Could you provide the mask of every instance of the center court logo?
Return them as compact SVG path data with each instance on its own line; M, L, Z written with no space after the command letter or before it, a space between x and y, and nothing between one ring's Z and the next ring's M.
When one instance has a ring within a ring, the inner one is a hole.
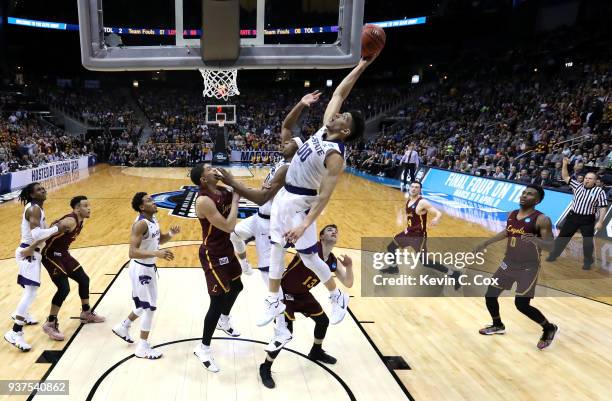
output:
M151 195L155 203L158 207L170 210L170 215L185 218L196 218L195 209L195 203L199 189L195 186L186 185L175 191L157 193ZM238 218L244 219L256 213L258 209L258 205L245 199L241 199L239 205Z

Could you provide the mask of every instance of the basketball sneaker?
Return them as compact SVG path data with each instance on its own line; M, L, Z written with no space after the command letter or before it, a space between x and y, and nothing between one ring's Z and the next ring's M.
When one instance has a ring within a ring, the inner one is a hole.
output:
M240 336L240 332L234 328L230 316L224 316L222 315L219 319L216 328L218 330L222 330L228 335L232 337L238 337Z
M140 340L138 344L135 352L135 356L139 358L148 359L157 359L161 358L163 354L159 351L152 348L149 342L144 340Z
M33 317L28 313L26 313L26 316L24 316L26 325L35 325L39 323L37 319ZM11 318L14 322L16 319L16 314L12 314L14 315L11 315Z
M103 317L90 310L88 311L82 311L80 315L81 324L82 323L100 323L105 322L106 319Z
M286 344L292 340L292 335L288 328L287 328L286 324L277 324L274 329L274 336L268 344L264 349L265 351L270 352L274 352L279 350L283 348Z
M112 328L112 332L119 337L128 343L134 343L134 341L130 335L129 331L129 327L127 327L122 323L118 324Z
M479 334L484 335L504 334L505 332L505 327L503 324L498 326L493 324L491 324L479 330Z
M334 364L338 361L337 360L336 358L328 354L321 348L315 348L313 347L310 351L308 355L309 358L313 360L328 364Z
M338 293L335 295L330 295L330 301L332 305L330 320L330 324L334 325L340 323L346 315L348 308L349 298L348 294L338 289Z
M44 332L52 339L56 341L62 341L65 339L64 334L59 331L59 325L57 321L53 322L51 322L47 321L42 327L43 331Z
M23 352L27 352L31 350L31 346L27 343L25 341L23 337L23 331L18 332L12 331L14 330L10 330L5 333L4 338L5 340Z
M248 275L252 275L253 274L253 270L250 264L247 259L241 260L243 259L239 259L239 262L241 266L242 272L242 274Z
M259 372L262 383L265 387L270 388L270 389L275 388L275 383L271 375L271 365L268 365L264 363L262 363L259 367Z
M216 364L211 351L209 347L205 347L201 342L195 348L193 352L203 364L205 368L211 372L216 373L220 371L220 368Z
M541 350L542 350L550 346L559 330L557 325L551 324L549 329L544 329L543 333L539 341L538 340L537 348Z
M264 326L271 322L275 317L281 314L285 311L286 307L284 303L281 300L280 296L269 296L264 300L264 312L263 314L256 323L257 326Z

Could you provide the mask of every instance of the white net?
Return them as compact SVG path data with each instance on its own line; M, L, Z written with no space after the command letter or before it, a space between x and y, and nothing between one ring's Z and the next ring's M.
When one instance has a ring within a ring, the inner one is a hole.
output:
M213 98L228 100L228 98L240 94L237 85L237 69L216 70L212 69L199 69L204 80L204 87L203 96L206 97L215 97Z

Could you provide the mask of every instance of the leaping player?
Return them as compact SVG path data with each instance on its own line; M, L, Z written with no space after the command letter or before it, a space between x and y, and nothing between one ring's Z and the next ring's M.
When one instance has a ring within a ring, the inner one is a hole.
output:
M137 192L132 199L132 208L139 213L132 227L129 252L130 261L129 266L129 274L132 287L132 298L136 307L125 320L112 328L113 333L128 343L134 342L129 332L132 323L141 316L140 335L140 340L136 348L135 357L149 359L158 359L162 357L162 353L150 345L148 338L151 330L154 312L157 308L157 301L158 289L156 259L161 258L168 260L174 260L174 254L168 249L159 249L159 245L166 243L175 235L180 232L180 226L173 226L168 233L162 233L156 218L157 208L151 196L144 192Z
M210 345L215 328L222 330L232 337L241 335L234 327L230 318L230 312L243 286L241 279L242 269L235 255L233 246L229 235L234 231L237 219L238 205L240 197L236 192L231 192L225 187L217 185L219 172L208 165L197 165L191 169L190 176L192 182L199 187L199 195L196 201L196 213L202 228L203 242L200 248L199 255L200 261L204 270L208 292L210 297L210 305L204 320L202 342L195 347L194 353L209 371L216 372L220 370L213 357Z
M443 214L428 201L422 197L422 185L419 181L415 181L410 184L409 194L405 207L407 226L405 230L395 235L393 241L387 246L387 252L391 254L395 261L395 253L398 248L411 248L416 252L420 253L423 266L434 269L443 273L447 273L450 277L454 279L454 286L456 290L460 288L459 275L459 271L453 270L428 258L427 243L427 225L428 213L433 215L430 225L437 226ZM399 268L397 263L393 263L389 267L379 270L383 273L388 274L399 274Z
M230 237L244 274L251 274L252 270L246 257L245 241L254 238L255 242L258 260L258 270L264 274L264 280L267 286L267 274L270 262L270 214L274 197L284 184L287 171L291 160L297 150L303 143L299 137L292 138L293 133L304 111L318 101L320 94L319 90L304 96L296 106L292 109L283 122L281 132L281 141L283 145L283 159L272 168L263 183L262 188L258 190L249 188L235 179L229 170L218 169L220 179L226 184L232 187L240 195L260 205L257 213L237 224Z
M344 79L336 89L326 109L323 120L323 127L301 146L292 160L288 169L284 186L275 197L271 211L270 232L272 245L270 262L269 283L269 294L264 301L264 314L256 323L262 327L284 312L285 306L281 297L280 286L284 265L284 256L287 244L295 246L305 266L312 270L329 291L332 308L330 324L338 324L344 317L348 307L349 296L338 289L328 266L317 254L317 232L315 222L328 203L340 176L344 169L344 143L360 140L366 125L364 119L359 111L339 113L342 105L360 76L376 57L377 54L368 60L362 59L359 63ZM285 338L291 337L287 330L281 335Z
M284 314L276 318L275 331L289 330L293 334L293 322L295 318L295 313L300 313L310 318L315 322L314 333L314 342L308 355L311 359L328 364L335 364L337 359L328 354L321 348L330 321L319 303L310 292L319 282L318 277L309 269L304 264L299 256L295 255L284 274L281 281L281 287L284 294L284 300L286 307ZM326 264L330 272L334 272L341 283L348 288L352 287L354 281L351 258L345 255L337 258L332 252L338 238L338 230L336 225L331 224L324 227L319 234L320 242L317 243L317 251L319 256ZM265 361L260 366L259 370L262 383L269 388L275 388L275 383L271 375L271 366L283 347L291 338L286 341L277 341L275 337L266 348L267 355Z
M19 270L17 278L17 284L23 287L24 291L21 299L13 316L14 322L12 330L7 331L4 336L5 340L23 352L29 351L32 347L23 339L23 325L37 324L37 321L29 315L28 310L35 298L37 291L40 286L40 273L42 256L40 252L47 238L66 228L63 224L56 224L47 229L43 205L47 196L45 188L37 182L33 182L24 187L19 195L19 199L24 206L21 225L21 239L19 247L14 251Z
M84 219L90 218L91 211L87 197L81 195L71 199L70 204L72 212L58 219L56 223L61 223L65 228L49 239L42 252L42 263L57 289L53 297L48 318L42 329L51 339L58 341L64 341L64 335L59 331L58 314L63 303L70 292L69 278L77 282L79 295L81 299L82 309L80 317L82 323L104 323L105 318L94 313L91 309L89 303L89 277L79 262L69 253L69 248L79 235L83 227Z
M505 334L505 326L500 317L498 297L505 290L510 290L515 282L517 282L515 302L516 309L543 328L543 332L537 344L537 349L544 349L551 345L558 330L557 326L549 322L545 316L536 308L529 305L535 294L535 289L541 266L541 249L552 250L554 246L552 231L552 224L550 218L534 208L544 199L545 191L539 186L532 184L526 186L521 195L519 203L521 208L511 212L507 220L506 229L478 246L474 252L482 251L490 244L506 239L507 243L505 256L500 266L492 277L498 279L498 285L490 285L485 296L487 308L493 320L492 324L478 331L482 335Z

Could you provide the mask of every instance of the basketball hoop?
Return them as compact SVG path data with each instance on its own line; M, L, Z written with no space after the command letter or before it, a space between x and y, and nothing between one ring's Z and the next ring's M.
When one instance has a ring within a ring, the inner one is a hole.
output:
M204 85L203 96L206 97L215 97L213 98L228 100L231 96L240 95L237 85L237 69L199 69L204 80Z

